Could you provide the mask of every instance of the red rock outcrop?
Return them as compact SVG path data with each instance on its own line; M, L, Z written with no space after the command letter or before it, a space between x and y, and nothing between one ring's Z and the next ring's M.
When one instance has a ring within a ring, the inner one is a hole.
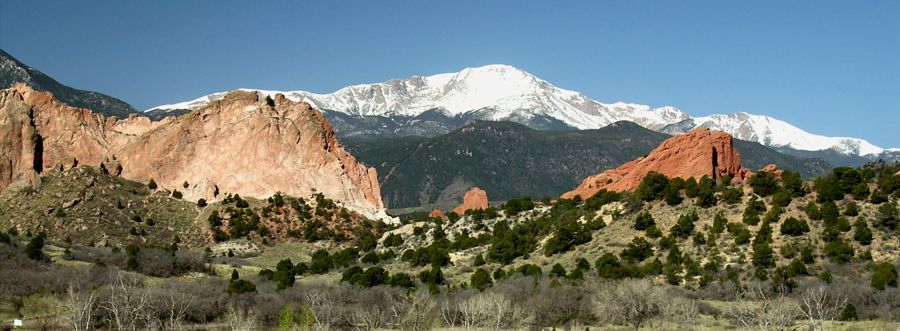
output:
M669 138L663 142L647 156L626 163L618 168L607 170L599 174L588 177L575 189L562 195L562 198L570 199L576 196L588 198L603 188L612 191L628 191L633 190L639 186L644 176L651 172L657 172L672 177L688 178L693 177L698 179L704 176L717 179L727 175L736 180L742 180L749 176L750 171L740 165L740 155L733 145L733 139L729 134L717 131L713 132L706 128L699 128L682 135Z
M429 213L429 217L434 218L446 219L446 217L444 213L440 210L438 209L434 209Z
M71 107L57 101L48 93L35 91L22 84L0 92L0 176L0 189L28 176L29 170L42 171L68 163L121 166L121 177L142 182L154 179L160 187L183 191L185 199L199 199L216 200L215 192L239 194L245 196L264 198L279 192L295 196L307 196L319 192L370 218L388 219L382 202L376 170L357 163L354 157L344 150L324 116L308 104L292 102L278 94L273 101L261 99L255 92L233 91L222 99L192 113L155 122L143 117L133 116L127 119L105 118L86 109Z
M484 209L489 208L489 201L487 195L485 191L477 187L471 187L464 195L462 204L452 210L459 215L463 215L467 210Z
M777 165L773 164L769 164L759 170L761 172L768 172L774 174L776 178L781 178L783 171L778 168Z

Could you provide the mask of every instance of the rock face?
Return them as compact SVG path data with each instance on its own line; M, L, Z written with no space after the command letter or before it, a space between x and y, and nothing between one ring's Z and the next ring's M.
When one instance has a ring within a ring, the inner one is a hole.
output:
M231 92L222 99L192 113L155 122L143 117L132 116L124 120L108 119L87 109L70 107L57 101L48 93L34 91L23 84L0 92L0 184L0 189L29 176L29 170L39 172L59 166L66 167L70 163L105 166L110 172L132 180L146 182L153 178L160 187L183 192L185 199L194 200L201 198L213 201L227 193L235 193L245 196L264 198L279 192L295 196L308 196L318 191L369 218L389 220L385 212L375 169L359 164L341 145L335 137L331 126L319 112L306 103L291 102L279 94L273 99L262 99L254 92Z
M444 213L440 210L438 209L434 209L429 213L429 217L435 218L446 219L446 217Z
M463 203L457 207L453 211L459 215L463 215L467 210L484 209L489 208L489 201L487 195L485 191L477 187L472 187L465 193L463 199Z
M783 171L778 168L776 164L769 164L759 170L761 172L768 172L774 174L776 178L781 178Z
M742 180L748 177L750 173L748 169L742 167L740 163L740 155L733 145L733 139L729 134L722 132L712 132L708 129L700 128L688 133L670 138L663 142L647 156L629 162L615 169L607 170L599 174L588 177L575 189L562 195L562 198L573 198L577 196L588 198L603 188L612 191L626 191L633 190L639 186L644 176L651 172L658 172L670 177L688 178L692 177L698 179L704 176L717 179L727 175L736 180Z

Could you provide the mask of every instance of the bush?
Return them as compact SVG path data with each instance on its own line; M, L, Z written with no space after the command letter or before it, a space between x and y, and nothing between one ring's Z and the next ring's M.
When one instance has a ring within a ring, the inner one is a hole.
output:
M684 239L689 237L694 230L694 224L699 218L698 214L694 210L689 213L685 213L681 215L675 225L671 228L670 232L673 237L680 238Z
M840 314L838 318L839 321L857 321L858 317L856 308L853 304L848 302L844 307Z
M856 241L865 246L871 244L873 238L873 234L867 223L865 219L859 218L854 225L854 233L853 237Z
M198 198L197 206L201 208L205 207L207 206L207 202L204 198L200 198L199 200Z
M147 185L150 190L156 190L157 188L158 187L156 182L151 178L148 183Z
M483 268L479 268L471 275L470 281L471 287L478 289L479 291L483 291L488 287L492 286L493 282L492 283L491 277L487 270Z
M894 265L888 262L878 263L874 268L874 272L871 278L870 283L873 288L880 290L884 290L888 286L897 287L897 279L898 275L896 269Z
M246 293L255 292L256 288L255 284L247 280L241 279L231 280L225 292L229 294L236 295Z
M182 199L183 195L180 191L174 189L171 195L171 196L176 199Z
M507 217L515 215L521 212L533 209L535 205L531 199L527 197L516 199L512 199L507 202L500 208L504 210Z
M892 230L897 229L897 226L900 221L900 217L898 217L897 202L893 201L889 203L884 203L878 207L877 219L879 226Z
M832 259L834 261L838 263L844 263L849 262L854 255L854 251L852 246L841 238L837 238L827 243L826 244L824 250L825 255Z
M669 185L669 181L668 177L657 172L650 172L643 178L641 183L635 192L641 200L648 201L656 200L663 197L663 192Z
M781 225L780 232L784 235L797 236L802 235L810 231L808 224L805 220L799 220L793 217L788 217Z
M671 206L679 205L683 202L683 198L680 193L679 189L673 185L669 185L664 189L663 194L664 198L667 204Z
M643 211L636 216L633 228L639 231L643 231L647 230L651 226L656 224L651 214L647 211Z
M760 171L751 176L749 180L749 184L753 189L754 193L758 195L763 197L771 195L775 193L778 188L778 184L773 173L769 172Z
M721 197L722 201L729 205L733 205L741 202L741 199L743 195L742 189L735 187L730 187L723 192Z
M808 202L805 208L805 212L808 217L812 220L821 220L822 218L821 212L818 206L815 202L809 201L811 202Z
M859 208L858 204L854 201L850 201L845 208L844 213L844 215L849 216L858 216L859 214Z
M39 261L44 259L44 255L42 250L44 246L44 238L43 234L38 234L31 239L27 245L25 249L26 254L30 259Z
M622 259L634 262L640 262L653 255L653 251L652 244L642 237L635 237L628 245L620 254Z

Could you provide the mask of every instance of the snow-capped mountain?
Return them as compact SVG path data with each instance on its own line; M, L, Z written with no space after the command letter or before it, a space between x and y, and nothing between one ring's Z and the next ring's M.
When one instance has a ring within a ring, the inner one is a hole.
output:
M283 93L287 98L297 101L304 100L321 109L340 112L354 116L415 116L427 111L437 109L450 116L478 113L478 118L488 120L520 120L541 117L553 118L577 129L590 129L603 127L616 121L627 120L655 130L667 125L688 119L688 115L679 109L672 107L652 108L644 105L624 103L607 104L598 102L578 92L562 89L517 68L506 65L488 65L482 67L468 68L456 73L439 74L425 77L414 76L406 79L396 79L381 83L348 86L330 94L317 94L304 91L259 91L263 94ZM184 109L193 110L222 97L223 91L185 102L155 107L149 110L155 112Z
M862 139L846 137L828 137L809 133L790 124L767 116L741 113L692 117L678 108L667 106L655 108L645 105L629 103L603 103L592 99L579 92L559 88L522 70L506 65L488 65L460 71L423 77L417 76L378 83L349 86L328 94L319 94L303 91L276 91L256 90L262 95L283 94L293 101L305 101L329 113L329 120L335 122L336 132L350 136L358 135L407 134L411 132L423 132L427 135L443 134L452 129L455 122L471 119L516 121L539 129L589 129L600 128L618 121L631 121L650 129L671 134L683 133L698 127L707 127L727 132L739 139L756 142L784 150L813 151L833 151L844 155L863 156L874 160L886 150ZM155 107L145 112L157 117L197 109L224 96L226 92L218 92L189 101Z
M727 132L738 139L757 142L770 147L780 147L806 151L834 150L843 154L858 155L880 154L886 150L874 145L863 139L848 137L829 137L809 133L786 122L764 115L755 115L741 112L724 115L719 114L697 117L663 128L663 132L673 134L682 133L694 128L703 127Z

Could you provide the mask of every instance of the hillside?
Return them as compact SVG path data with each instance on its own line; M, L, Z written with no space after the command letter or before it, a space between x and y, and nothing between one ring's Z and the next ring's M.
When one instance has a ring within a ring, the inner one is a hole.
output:
M448 134L432 138L410 137L376 140L345 139L344 143L359 160L378 169L384 203L390 208L412 207L432 204L447 206L458 204L463 192L471 186L484 188L493 200L501 201L526 196L538 199L545 197L556 197L578 185L583 178L606 169L613 168L649 152L669 136L642 127L630 122L619 122L601 129L563 132L534 130L518 123L473 121ZM735 146L741 154L743 164L753 171L773 162L783 169L797 171L807 178L821 174L830 168L826 162L814 159L802 159L782 154L756 143L735 140Z
M101 93L76 89L62 84L54 79L35 69L22 63L0 48L0 89L8 88L17 83L24 83L36 90L52 93L56 99L75 107L91 109L107 116L116 116L120 118L125 118L133 114L139 114L132 106L121 100Z

